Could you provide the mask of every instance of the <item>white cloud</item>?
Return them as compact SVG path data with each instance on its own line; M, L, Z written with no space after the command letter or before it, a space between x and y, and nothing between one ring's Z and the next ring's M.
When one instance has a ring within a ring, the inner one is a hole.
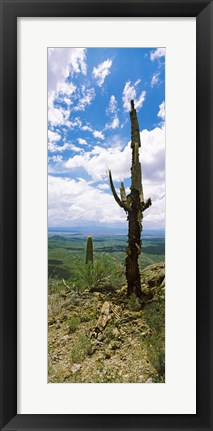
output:
M147 228L156 228L163 227L165 223L165 131L164 127L157 127L150 131L145 129L140 134L141 140L140 159L142 167L143 188L145 199L150 197L152 201L152 206L144 212L144 223Z
M63 152L68 149L70 149L69 144L65 143L67 144L60 145L62 146L56 144L53 142L48 142L48 148L49 152L53 153L58 152Z
M122 181L126 178L130 178L131 174L131 162L132 156L129 142L122 150L119 145L107 148L96 146L90 151L80 155L76 155L65 162L65 168L70 169L79 167L84 168L94 181L99 181L105 179L107 176L107 167L112 170L113 179L116 181ZM165 132L164 128L157 127L150 131L145 129L140 133L141 139L140 159L142 166L143 180L161 184L164 179L165 159Z
M88 74L87 73L86 54L86 49L84 48L72 48L70 52L70 56L69 69L71 76L75 73L80 73L80 72L84 75Z
M117 110L117 103L116 99L114 95L113 94L110 98L109 105L107 109L107 112L112 113L112 114L116 112Z
M72 103L73 102L69 99L65 97L64 100L65 103L70 106Z
M165 120L165 101L163 101L159 106L160 109L157 115L159 117L163 120Z
M131 153L130 142L122 150L119 145L113 147L107 148L96 146L90 151L75 155L62 164L64 169L71 174L73 169L83 168L91 178L92 181L105 181L95 188L90 184L83 180L79 181L69 180L63 178L51 179L52 189L50 190L51 198L55 205L50 212L50 219L53 226L53 221L59 225L63 220L63 225L72 221L76 220L80 222L86 220L96 221L97 220L108 223L118 221L122 222L126 220L124 211L116 204L112 195L104 192L109 190L107 172L107 168L111 169L116 188L120 185L115 183L131 178L131 161L132 155ZM144 214L144 221L147 227L158 227L164 225L165 211L165 133L164 128L157 127L149 132L146 128L140 134L141 138L140 159L142 167L142 179L145 199L151 197L153 204ZM101 211L102 204L104 206ZM91 204L94 201L95 205Z
M113 94L110 98L109 105L106 111L107 114L111 116L111 122L110 122L106 124L104 129L106 130L109 129L115 129L119 127L119 120L117 112L117 103L116 99L114 95Z
M151 197L152 201L152 205L149 209L144 212L144 218L143 225L145 225L147 229L150 228L161 228L165 226L165 187L164 183L160 184L156 184L148 183L144 180L143 187L146 194L146 198Z
M119 125L119 121L118 117L115 117L112 122L111 124L111 128L114 129L118 127Z
M153 74L151 81L151 87L153 87L159 83L159 77L160 73L159 72L155 74Z
M67 125L69 128L70 124L67 122L70 115L70 107L73 103L73 96L76 100L79 94L75 95L77 88L72 82L68 82L67 78L72 76L76 73L86 74L86 50L82 48L51 48L48 52L48 86L49 90L48 95L48 119L52 125ZM91 103L91 98L93 98L92 89L85 91L81 99L75 110L84 110L86 105ZM55 106L55 101L60 102L65 102L67 105L67 110L61 107Z
M86 126L82 126L82 130L87 131L93 132L92 131L94 130L88 125L84 125Z
M65 178L55 177L50 175L48 182L48 199L49 209L48 213L49 219L49 226L68 226L76 222L78 223L85 222L101 222L105 223L124 222L126 221L126 215L122 209L116 204L112 195L92 186L82 179L76 180Z
M76 117L72 120L74 121L70 121L65 124L68 126L68 127L74 129L72 128L79 127L79 129L82 125L82 120L81 122L80 118Z
M164 181L165 167L165 131L164 127L157 127L150 131L144 129L140 134L141 144L140 155L140 159L142 167L143 179L152 183L155 182L160 184Z
M70 114L70 110L59 107L61 108L50 108L48 112L48 120L53 126L62 125L66 125L67 121L69 118Z
M54 103L56 94L55 91L52 90L48 92L48 107L49 109L54 108Z
M62 82L58 82L56 88L56 92L58 93L62 93L67 95L68 96L72 95L76 90L76 86L72 83Z
M86 48L48 48L48 90L58 91L56 86L60 86L66 79L70 75L71 77L75 73L81 73L85 75L87 71L86 58Z
M65 143L61 146L56 144L53 142L49 142L48 144L48 148L49 152L53 153L56 152L63 152L67 150L70 150L76 152L84 152L84 150L83 149L78 147L74 145L69 143Z
M84 153L84 149L78 147L72 144L70 144L70 148L73 152Z
M97 187L102 190L109 190L110 188L111 187L107 184L106 183L102 184L99 184Z
M142 106L146 96L146 92L144 91L143 90L137 99L136 96L136 86L139 82L138 83L139 80L135 82L137 83L131 84L131 81L127 81L123 90L123 95L122 97L124 110L126 111L130 111L130 103L133 98L134 100L136 109L140 109Z
M110 69L112 65L112 61L111 59L107 59L102 63L98 65L99 66L93 68L92 74L95 79L96 79L97 83L97 84L100 88L103 84L106 77L106 76L110 74Z
M123 102L123 106L126 111L129 111L130 109L130 101L136 97L136 91L134 86L132 84L131 86L131 81L127 81L124 88L123 92L123 96L122 98Z
M138 98L139 99L136 99L134 104L135 108L135 109L139 110L142 106L145 99L146 93L146 91L142 91L142 92Z
M100 131L93 130L95 131L93 131L93 135L95 138L102 139L102 141L105 137L104 134Z
M95 92L94 88L86 89L85 86L82 86L82 97L79 101L77 105L74 107L74 111L84 111L87 105L90 105L93 100L95 97Z
M117 116L111 121L113 122L106 124L105 129L115 129L119 127L119 120Z
M119 147L109 148L104 148L99 146L95 146L91 152L86 152L82 155L77 155L69 159L65 164L65 168L71 169L77 167L83 167L91 177L95 181L99 181L107 177L107 167L112 168L113 175L115 180L123 180L125 176L130 176L130 172L131 156L130 147L128 146L121 152Z
M56 155L58 156L53 155L55 156L49 157L49 161L52 161L57 163L62 162L63 158L61 155Z
M153 60L163 57L165 57L165 52L166 52L165 48L158 48L154 51L152 51L150 55L151 61L155 61Z
M82 179L75 180L66 178L56 177L49 175L48 183L48 200L49 208L48 212L49 226L71 226L77 224L93 222L104 223L122 223L124 227L127 224L125 212L117 205L111 193L104 193L107 188L99 186L95 188ZM154 192L152 186L148 184L143 184L146 191L146 196L152 196L152 206L144 212L143 228L154 228L163 227L165 220L165 194L163 186L156 186ZM107 183L101 186L107 186Z
M80 145L84 145L87 146L88 145L86 140L81 138L78 138L78 141Z
M61 135L59 133L51 131L52 130L48 130L48 140L51 142L56 142L60 140L61 139Z
M56 107L55 108L54 103L56 96L57 93L53 92L55 91L50 91L48 94L48 120L51 124L53 126L61 125L65 125L70 115L70 111L69 109L65 109L61 107Z

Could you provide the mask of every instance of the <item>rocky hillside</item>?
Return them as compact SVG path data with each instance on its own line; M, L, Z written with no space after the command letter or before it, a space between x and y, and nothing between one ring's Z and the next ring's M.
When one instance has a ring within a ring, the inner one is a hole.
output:
M115 383L119 382L146 383L165 382L165 359L164 346L165 324L164 314L165 306L165 268L164 263L159 263L147 267L141 274L141 279L143 295L141 303L136 296L126 299L126 287L110 292L92 292L86 291L78 293L73 290L64 282L55 280L54 285L49 286L49 329L48 333L49 345L49 382Z

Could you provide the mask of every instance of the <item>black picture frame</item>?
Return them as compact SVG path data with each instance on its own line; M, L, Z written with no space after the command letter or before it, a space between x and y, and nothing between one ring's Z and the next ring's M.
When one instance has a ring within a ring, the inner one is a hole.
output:
M1 124L1 190L0 194L1 204L1 224L0 237L1 251L0 288L1 296L0 300L1 369L1 399L0 424L2 430L106 430L172 430L212 430L212 407L213 403L212 394L212 292L212 189L213 182L212 155L212 133L213 89L212 80L213 58L213 2L208 0L120 0L111 1L29 0L0 0L1 28L1 106L0 114ZM98 17L149 17L196 17L196 53L197 57L196 68L197 79L196 86L197 99L196 106L197 110L196 131L197 207L196 213L197 223L196 231L197 247L197 268L196 272L197 286L197 411L195 415L186 414L152 415L135 414L119 415L102 415L98 414L82 415L17 414L17 21L17 17Z

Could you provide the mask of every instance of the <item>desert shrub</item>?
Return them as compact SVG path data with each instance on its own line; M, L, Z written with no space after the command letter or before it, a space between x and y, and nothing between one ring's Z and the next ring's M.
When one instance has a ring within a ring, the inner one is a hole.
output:
M68 330L68 334L71 334L75 332L77 328L81 321L80 317L74 316L69 320L68 325L69 323Z
M156 367L155 367L157 372L160 377L165 377L165 352L164 350L160 350L160 352L158 354L158 358Z
M48 289L50 294L52 293L59 292L59 291L64 289L64 287L63 283L61 279L59 279L57 275L50 275L48 279Z
M74 282L75 286L77 286L79 290L83 290L88 289L93 291L97 290L101 291L108 290L113 290L121 286L121 283L123 283L123 267L118 263L112 257L107 254L102 254L97 256L94 262L85 263L80 260L76 263L76 267L74 273Z
M113 337L113 331L116 327L115 322L111 321L110 322L106 327L104 333L105 336L111 338Z
M92 354L92 345L91 341L89 337L85 335L81 335L76 342L70 353L71 359L73 363L83 361L86 357L87 356Z
M154 376L156 382L160 382L164 381L165 377L165 353L164 338L162 337L157 337L156 334L152 334L149 338L149 344L147 345L148 355L150 361L154 368L155 368L157 375Z
M158 301L154 301L148 304L144 307L143 314L144 318L151 329L153 329L158 332L163 332L164 334L165 328L165 305L164 300L160 300Z
M132 311L139 311L141 309L141 305L138 298L135 294L132 294L128 299L127 305L129 310Z
M165 305L164 300L160 300L149 303L145 306L143 312L143 316L146 322L151 330L150 334L146 337L145 342L147 343L148 357L150 361L155 369L157 374L153 377L155 382L163 382L165 379Z

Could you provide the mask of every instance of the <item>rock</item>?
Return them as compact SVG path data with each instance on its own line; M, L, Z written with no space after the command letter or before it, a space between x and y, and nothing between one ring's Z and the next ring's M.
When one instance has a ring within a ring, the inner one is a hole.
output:
M139 375L138 380L140 383L144 381L144 376L143 375Z
M70 377L71 375L69 371L66 371L64 374L64 380Z
M101 311L101 313L97 323L97 328L101 329L100 330L104 329L107 323L110 318L110 303L107 301L105 301L102 306Z
M129 382L129 375L127 374L123 376L123 382Z
M153 383L153 382L152 378L148 378L145 383Z
M163 262L155 264L154 264L147 267L143 270L141 274L142 282L143 284L148 285L149 288L157 287L162 286L163 288L163 284L165 277L165 263Z
M61 341L65 341L69 339L69 335L63 335L65 336L61 337Z
M161 289L165 289L165 278L164 278L160 286Z
M71 369L72 373L74 374L81 369L81 364L73 364L72 368Z

